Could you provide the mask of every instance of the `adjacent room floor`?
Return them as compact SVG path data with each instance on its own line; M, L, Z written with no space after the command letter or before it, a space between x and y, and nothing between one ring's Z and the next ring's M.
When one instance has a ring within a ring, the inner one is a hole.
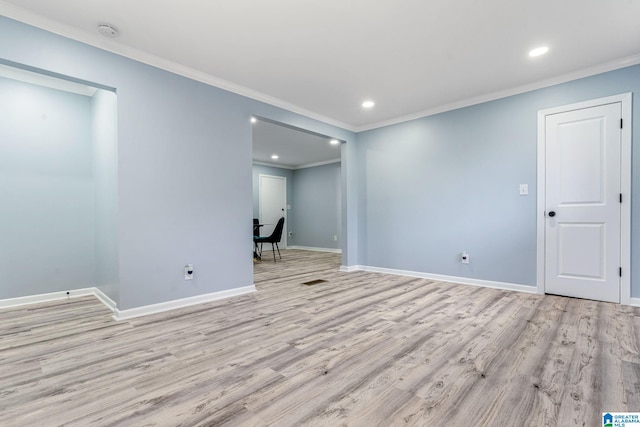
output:
M535 426L600 425L602 411L640 411L640 309L585 300L520 293L364 272L339 273L340 255L286 250L277 264L267 257L255 266L256 293L122 322L114 322L108 309L91 297L0 311L0 426L175 426L179 425L280 426L427 426Z

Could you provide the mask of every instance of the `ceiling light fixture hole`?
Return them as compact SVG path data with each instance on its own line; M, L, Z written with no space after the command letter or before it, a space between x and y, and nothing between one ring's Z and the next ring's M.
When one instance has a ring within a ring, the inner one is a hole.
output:
M119 34L119 32L117 28L112 25L108 24L99 24L98 27L98 31L104 36L110 38L116 38Z
M531 57L535 57L543 55L547 53L549 49L547 46L539 46L541 47L537 47L529 51L529 56Z

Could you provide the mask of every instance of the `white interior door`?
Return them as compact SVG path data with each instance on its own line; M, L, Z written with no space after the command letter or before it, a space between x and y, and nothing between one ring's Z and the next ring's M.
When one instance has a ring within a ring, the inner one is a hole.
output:
M280 248L286 248L287 244L286 221L286 177L274 176L259 174L259 219L261 224L264 224L260 231L262 236L267 236L272 233L278 221L281 217L285 217L285 227L283 231Z
M620 102L548 115L545 121L546 166L545 181L546 204L545 209L545 292L555 294L620 303L621 227L621 133L620 127L622 108Z

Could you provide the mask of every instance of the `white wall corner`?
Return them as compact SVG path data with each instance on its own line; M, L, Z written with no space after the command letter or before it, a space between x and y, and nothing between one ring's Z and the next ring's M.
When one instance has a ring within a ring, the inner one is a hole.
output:
M149 305L124 310L114 309L113 319L119 321L154 314L156 314L172 310L191 306L195 305L219 300L251 293L256 291L255 285L243 287L211 293Z

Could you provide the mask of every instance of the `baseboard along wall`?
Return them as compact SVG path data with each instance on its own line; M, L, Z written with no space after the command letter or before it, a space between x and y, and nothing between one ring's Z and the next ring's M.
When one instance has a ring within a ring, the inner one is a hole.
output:
M317 247L297 246L288 246L287 249L303 250L310 251L320 252L337 253L341 255L342 251L341 249L333 248L321 248Z
M490 288L508 290L529 293L537 293L537 286L531 286L502 282L482 280L463 277L451 276L427 273L404 270L358 265L353 266L341 266L340 271L347 272L361 271L403 276L421 278L466 285L478 286Z
M99 289L95 287L91 287L87 288L84 288L66 291L62 291L50 293L25 296L0 300L0 308L12 308L26 305L49 302L88 296L94 296L112 311L116 309L116 303Z
M113 319L117 321L125 320L204 303L246 294L256 292L255 285L243 287L154 304L125 310L117 309L116 303L99 289L94 287L5 299L0 300L0 309L17 307L27 305L88 296L94 296L113 312ZM536 287L516 284L426 273L359 265L339 267L341 272L351 272L362 271L429 279L445 282L530 293L537 293ZM640 307L640 298L631 298L630 305Z
M185 307L242 295L257 291L254 285L227 290L190 297L149 305L123 310L114 309L113 319L117 321L154 314Z
M57 301L87 296L94 296L108 308L113 312L113 319L117 321L153 314L194 305L218 300L250 293L256 291L255 285L227 290L150 305L123 310L118 309L116 303L99 289L95 287L20 297L0 300L0 309L7 308L13 308L33 304Z

